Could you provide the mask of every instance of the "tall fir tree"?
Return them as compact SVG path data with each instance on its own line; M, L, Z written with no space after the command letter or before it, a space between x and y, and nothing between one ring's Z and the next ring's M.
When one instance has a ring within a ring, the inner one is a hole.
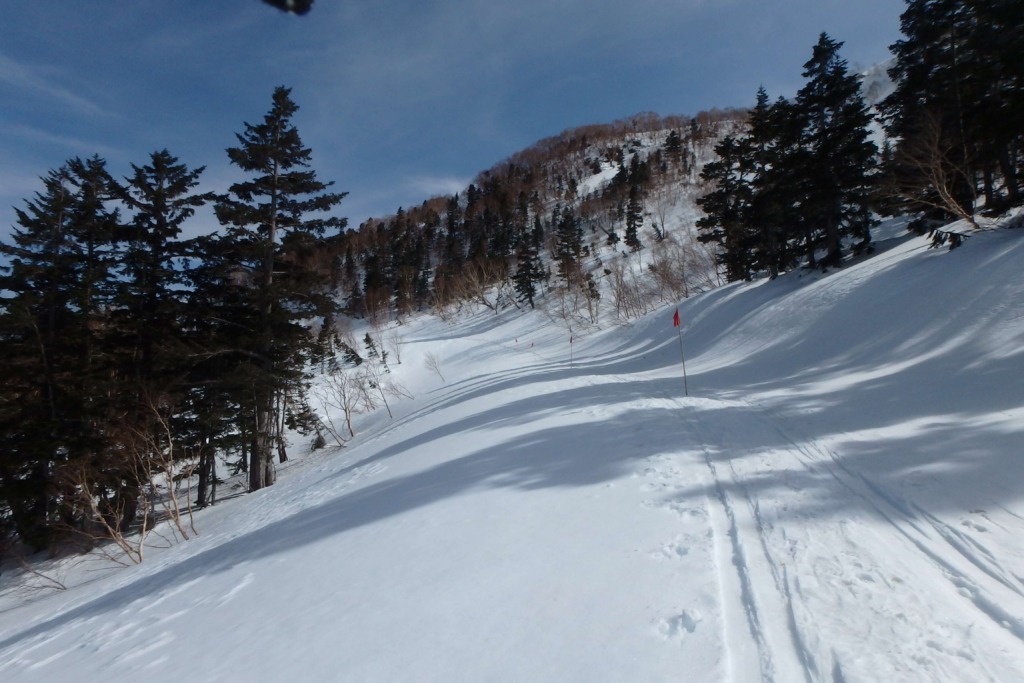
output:
M556 262L558 275L570 286L578 285L582 279L583 232L574 210L570 207L564 207L556 206L552 213L552 220L555 225L555 243L554 255Z
M206 453L196 437L196 423L208 418L211 408L204 405L202 415L194 409L193 400L198 378L194 370L209 347L200 341L211 324L208 309L200 319L185 320L193 284L188 277L189 270L200 268L208 257L204 252L189 252L188 243L180 239L184 223L194 216L196 210L215 198L213 194L196 192L203 167L191 170L165 149L150 154L149 164L131 166L133 173L115 190L132 215L120 234L122 258L116 288L116 303L111 315L111 327L117 335L117 365L124 385L120 395L122 413L136 435L137 457L198 457L203 478L211 467L213 451Z
M545 279L545 271L539 255L539 243L531 237L520 243L517 252L517 265L513 277L513 286L519 301L529 303L532 310L535 306L538 284Z
M973 215L976 202L974 180L976 157L971 128L968 86L969 70L966 62L965 42L968 34L969 6L956 0L909 0L901 19L901 30L906 37L890 46L896 58L888 72L895 85L894 92L882 102L881 109L885 115L888 135L898 141L897 153L888 171L896 180L895 185L909 212L923 211L939 218L948 218L954 215Z
M253 310L251 294L240 284L241 272L222 235L200 235L186 242L185 252L189 265L184 274L187 284L187 297L182 308L181 331L185 345L191 356L184 382L188 390L181 399L177 426L181 447L197 461L197 505L203 507L214 503L217 483L216 462L218 454L227 457L237 453L236 469L247 471L254 424L251 371L252 357L249 352L253 345L249 336L258 324L258 311Z
M626 225L624 233L624 243L634 252L639 251L643 246L639 235L639 231L643 223L643 202L641 184L633 183L630 187L626 208Z
M117 190L119 197L133 214L121 235L123 256L120 268L121 276L117 285L116 327L128 337L124 345L129 355L127 371L141 390L159 393L171 391L171 385L181 377L183 363L181 341L181 310L188 292L185 271L186 243L180 239L183 224L194 215L196 210L215 198L212 193L196 193L203 167L191 170L165 149L151 154L149 165L132 165L133 172Z
M822 33L809 61L805 63L803 75L808 81L798 92L794 102L797 113L804 122L804 137L807 153L800 178L793 178L804 187L802 210L804 217L818 226L826 252L821 265L838 266L843 255L842 238L848 236L857 239L854 250L862 250L870 244L873 221L868 207L872 196L877 148L870 139L868 127L873 119L860 91L860 77L848 72L846 61L840 57L839 50L843 44Z
M801 154L799 126L792 125L796 119L791 112L791 104L783 98L771 105L767 93L763 87L757 91L756 103L750 114L749 133L746 150L749 155L751 197L746 207L747 222L751 233L751 268L755 271L766 271L772 280L792 264L790 241L797 236L798 216L798 201L794 186L790 179L800 162L795 158Z
M725 268L726 278L730 281L750 279L752 268L752 237L748 222L753 194L750 146L746 137L727 136L716 145L715 150L718 158L714 161L707 163L701 172L701 178L712 185L713 189L698 199L697 203L706 214L696 222L699 242L718 244L718 263Z
M273 93L271 109L258 124L245 124L244 132L236 135L240 146L227 149L230 161L252 177L232 185L227 196L220 199L214 209L227 231L222 247L228 250L234 276L253 321L240 353L245 354L254 426L249 452L249 483L252 491L274 483L273 450L283 454L282 414L295 394L304 392L307 364L317 342L307 323L334 311L336 304L328 287L329 275L309 265L309 257L328 230L343 230L345 219L327 216L346 194L327 192L332 183L321 182L310 168L311 150L305 147L292 120L298 109L286 87L278 87Z

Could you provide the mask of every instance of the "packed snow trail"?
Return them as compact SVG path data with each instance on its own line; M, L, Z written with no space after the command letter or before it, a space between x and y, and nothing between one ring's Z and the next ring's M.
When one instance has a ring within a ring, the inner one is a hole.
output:
M279 680L298 668L307 680L672 680L680 670L714 678L725 660L717 643L717 593L710 555L712 539L700 504L669 507L660 500L673 473L657 466L676 449L676 433L657 428L672 423L672 407L641 395L642 384L623 377L594 375L539 364L533 376L518 367L489 378L486 393L474 377L363 442L357 460L327 461L266 491L231 503L252 525L236 533L199 519L204 536L176 549L193 555L176 563L138 567L135 580L91 598L78 592L78 602L24 625L9 624L0 638L0 676L5 680L66 680L113 675L145 675L148 680L167 680L177 653L188 652L188 665L214 680ZM261 628L235 622L240 613L262 618ZM258 652L246 644L245 632L260 639ZM216 543L207 534L228 534Z
M742 401L694 400L684 413L688 433L704 444L705 460L713 484L679 491L682 500L707 495L715 502L716 535L732 556L729 564L720 563L729 658L741 673L736 680L791 681L877 680L1008 681L1020 677L1021 616L1024 612L1022 580L964 534L865 476L850 472L840 457L808 439L793 437L761 408ZM820 513L823 500L842 512L836 516ZM729 606L730 596L740 604Z

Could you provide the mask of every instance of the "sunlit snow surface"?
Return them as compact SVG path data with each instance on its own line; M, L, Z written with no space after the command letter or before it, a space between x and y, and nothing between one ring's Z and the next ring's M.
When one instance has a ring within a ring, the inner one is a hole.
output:
M449 323L421 316L389 329L403 341L394 376L413 397L361 420L359 436L346 447L309 455L282 469L279 484L196 514L197 538L165 548L149 547L144 565L123 569L98 559L41 565L69 587L63 592L30 589L41 581L7 570L0 599L0 681L19 681L510 681L831 681L1016 681L1024 674L1024 229L984 232L953 252L926 249L926 240L894 232L873 257L826 274L794 272L775 281L727 286L681 303L690 396L684 396L673 304L627 327L605 322L600 332L574 328L571 365L568 329L540 313L467 316ZM443 378L425 366L428 352L437 357Z

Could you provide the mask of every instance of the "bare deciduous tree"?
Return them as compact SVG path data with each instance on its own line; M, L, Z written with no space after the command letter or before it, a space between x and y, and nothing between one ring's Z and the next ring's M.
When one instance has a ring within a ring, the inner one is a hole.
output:
M195 459L179 461L170 421L158 400L149 399L150 422L143 427L128 425L118 426L125 431L124 448L119 454L119 476L127 485L119 488L124 491L135 491L136 495L108 495L100 479L111 475L99 473L91 462L69 463L61 473L61 480L70 504L83 511L84 524L70 530L115 563L126 564L106 543L112 543L132 564L142 563L149 535L155 532L166 540L187 540L191 537L185 527L185 515L192 534L196 534L191 502L190 479L196 465ZM173 538L168 539L157 531L157 523L167 521ZM187 482L184 507L179 500L181 481ZM137 532L123 524L124 519L134 519L139 523ZM132 507L138 511L134 516L126 514Z
M387 399L388 395L394 398L411 398L410 394L397 382L392 379L385 365L381 363L367 362L361 366L368 387L367 394L371 409L375 409L376 405L373 401L371 391L375 391L380 397L387 411L390 419L394 417Z
M973 212L978 200L977 182L970 153L966 146L947 135L938 116L933 113L925 112L916 138L912 143L900 145L897 152L899 161L914 172L927 187L911 189L902 186L896 190L901 199L909 198L915 203L948 212L966 221L974 228L979 228Z
M442 373L439 360L435 353L431 352L427 352L424 358L426 367L430 370L435 373L441 378L442 382L446 382L446 381Z
M367 377L360 368L349 369L338 367L323 376L322 383L313 389L312 394L319 404L323 413L321 420L323 426L331 435L339 446L343 446L347 440L355 437L353 417L366 410L372 409L373 402L368 395ZM334 415L340 412L344 424L344 432L347 432L347 438L335 421Z
M650 311L651 295L647 290L643 280L629 264L627 258L613 260L608 269L614 308L617 317L621 320L627 320L639 317Z
M661 184L648 198L649 203L652 208L656 237L656 241L662 241L668 234L668 218L670 213L680 202L682 198L682 186L677 183L670 182Z
M23 573L23 577L19 579L16 590L20 594L27 595L45 591L63 591L68 588L62 580L59 572L44 571L30 563L19 553L8 552L7 556L13 558L19 568Z
M391 353L391 357L394 358L396 364L401 364L401 354L403 342L402 336L400 334L397 330L392 330L384 335L384 344Z

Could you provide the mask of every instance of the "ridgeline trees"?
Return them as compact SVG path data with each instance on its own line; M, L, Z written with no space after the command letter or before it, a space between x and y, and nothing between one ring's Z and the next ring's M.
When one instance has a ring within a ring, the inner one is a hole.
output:
M612 124L574 129L542 141L479 174L462 193L429 199L383 219L372 219L347 234L345 270L347 313L375 317L434 308L446 316L470 300L496 310L519 303L535 306L542 302L553 303L582 323L594 320L602 278L612 280L604 252L613 251L615 260L647 249L644 260L637 258L637 281L648 281L645 292L656 290L655 282L691 281L678 291L700 291L709 280L701 249L699 265L685 266L681 261L694 258L682 220L676 214L688 192L657 192L674 183L688 190L696 183L695 165L722 128L735 125L739 112L704 112L691 119L642 115ZM649 219L651 207L657 207L660 223ZM649 266L659 263L657 275Z

